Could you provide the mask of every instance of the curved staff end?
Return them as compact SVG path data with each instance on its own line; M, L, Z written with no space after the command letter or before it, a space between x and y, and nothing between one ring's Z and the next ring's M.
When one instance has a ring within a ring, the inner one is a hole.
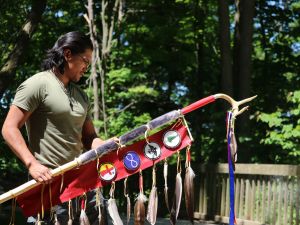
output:
M215 99L220 99L220 98L225 100L231 104L232 108L233 116L235 117L241 114L249 108L249 106L246 106L239 110L239 106L251 101L258 96L256 95L251 97L238 101L235 100L229 96L225 94L220 93L218 94L213 95Z
M240 110L239 111L239 106L252 100L257 97L257 95L238 101L236 101L228 95L221 93L218 94L212 95L205 98L199 100L181 109L181 113L184 115L188 113L206 105L213 102L217 99L223 99L230 103L232 107L234 117L242 113L249 108L247 107L249 106L244 107Z

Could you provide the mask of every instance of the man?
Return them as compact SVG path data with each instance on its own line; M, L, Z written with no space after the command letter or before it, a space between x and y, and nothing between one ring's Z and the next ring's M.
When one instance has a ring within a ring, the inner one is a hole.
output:
M97 137L92 121L88 114L89 103L86 94L76 84L87 70L90 64L92 55L93 47L89 38L81 33L74 31L61 36L47 53L42 65L44 71L36 74L25 81L18 88L15 97L3 125L2 134L5 140L11 149L20 159L28 169L30 176L38 182L49 183L52 178L51 169L52 169L73 160L81 154L84 148L87 149L95 148L104 142ZM24 123L26 126L29 144L28 147L20 131Z

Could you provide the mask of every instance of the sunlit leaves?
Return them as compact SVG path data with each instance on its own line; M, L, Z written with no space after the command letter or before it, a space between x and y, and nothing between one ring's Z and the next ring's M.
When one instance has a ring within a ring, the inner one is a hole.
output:
M268 145L275 145L280 146L285 153L278 155L277 159L283 162L287 160L290 162L299 163L300 149L300 102L300 91L296 91L289 94L287 98L287 102L289 106L288 111L279 110L276 112L268 114L267 113L263 113L258 116L259 120L265 123L267 123L269 128L266 132L266 137L261 140L261 143ZM283 158L284 154L289 156L287 158Z

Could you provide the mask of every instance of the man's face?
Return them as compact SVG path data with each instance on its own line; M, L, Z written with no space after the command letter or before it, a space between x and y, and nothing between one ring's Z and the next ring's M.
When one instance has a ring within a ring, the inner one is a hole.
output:
M66 50L65 55L66 62L64 75L69 78L69 80L74 82L78 82L80 79L88 69L89 66L91 62L92 56L92 50L90 49L86 49L85 52L78 54L73 54L69 51L71 50Z

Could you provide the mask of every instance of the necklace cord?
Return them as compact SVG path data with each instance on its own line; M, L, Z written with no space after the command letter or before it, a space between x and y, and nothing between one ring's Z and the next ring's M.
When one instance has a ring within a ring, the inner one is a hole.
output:
M62 81L58 78L58 75L62 75L60 74L57 75L56 71L54 70L56 69L52 69L51 72L53 73L51 73L55 78L59 84L63 91L66 95L68 98L71 110L73 111L73 103L71 93L71 86L69 83L66 88Z

